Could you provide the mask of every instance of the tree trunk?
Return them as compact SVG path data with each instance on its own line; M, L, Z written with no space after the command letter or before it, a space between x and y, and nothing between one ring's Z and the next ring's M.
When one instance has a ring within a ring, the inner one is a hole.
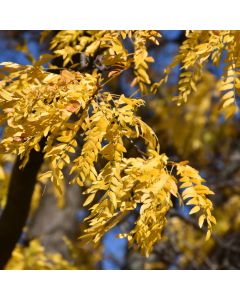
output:
M19 167L21 163L19 156L17 158L12 171L10 182L8 190L7 201L6 207L4 209L0 219L0 269L3 269L9 259L14 248L20 237L28 215L37 175L43 161L43 153L32 150L29 157L29 160L24 169L20 170Z

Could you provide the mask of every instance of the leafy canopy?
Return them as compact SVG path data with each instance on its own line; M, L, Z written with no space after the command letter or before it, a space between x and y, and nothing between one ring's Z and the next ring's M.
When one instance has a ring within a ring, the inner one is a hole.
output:
M193 206L189 214L199 213L199 227L205 223L208 229L206 239L210 237L213 225L216 221L212 214L213 205L208 196L214 193L205 185L200 173L185 162L172 162L165 153L161 153L158 139L151 127L143 121L137 113L138 108L145 104L144 100L114 94L106 90L109 82L126 70L133 70L134 79L130 85L137 86L144 95L150 90L154 91L165 82L170 71L176 64L182 63L184 71L179 82L179 94L176 99L179 103L186 102L190 92L196 89L197 80L202 73L202 66L210 56L216 64L224 46L229 50L228 63L220 88L224 93L221 104L228 114L232 114L235 101L233 91L238 82L234 76L238 62L235 58L237 51L235 43L236 33L195 31L189 33L172 65L165 70L166 76L160 83L152 84L148 72L149 63L153 62L153 58L148 55L148 41L158 45L160 34L156 31L78 31L62 31L53 37L51 44L52 55L46 54L32 64L25 66L10 62L1 63L0 102L0 123L4 128L3 138L0 143L0 154L18 154L22 159L22 169L27 164L31 150L44 152L45 167L39 175L39 180L50 179L54 185L60 198L64 195L64 180L63 169L70 165L71 183L86 187L85 193L87 197L83 205L88 207L89 213L85 220L89 224L83 237L97 244L105 233L120 222L133 210L139 215L129 231L121 233L118 237L127 238L130 245L136 245L144 255L149 255L155 243L161 240L168 213L173 204L173 199L177 199L179 203ZM63 69L48 62L55 57L63 59ZM137 149L138 157L132 156L128 150L130 144ZM131 41L132 53L126 45L126 41ZM94 68L88 68L92 59ZM41 146L42 140L45 144L42 150ZM76 54L80 59L76 62Z

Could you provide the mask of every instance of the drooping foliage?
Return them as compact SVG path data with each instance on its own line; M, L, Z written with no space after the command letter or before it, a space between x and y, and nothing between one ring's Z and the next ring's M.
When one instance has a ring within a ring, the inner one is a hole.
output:
M168 218L168 214L174 203L191 205L190 214L198 213L198 225L207 227L206 238L209 239L215 219L212 215L213 204L208 197L213 193L205 184L199 172L185 161L179 162L169 158L167 153L162 153L159 140L153 129L139 117L138 111L146 102L142 99L112 93L110 83L127 70L132 72L131 86L139 89L143 95L162 87L167 80L172 68L180 63L182 71L178 86L179 93L174 98L180 106L173 110L173 118L180 123L184 107L192 105L198 118L191 115L196 129L194 146L198 149L201 136L201 128L206 122L206 113L210 108L208 90L204 91L204 80L215 82L205 69L205 64L211 60L213 64L218 64L221 56L226 52L224 73L217 86L218 92L222 94L219 106L228 118L237 111L236 100L239 82L238 75L238 31L191 31L186 33L186 38L173 62L165 71L166 77L158 83L153 83L150 78L149 65L154 59L147 54L150 42L158 46L160 35L157 31L80 31L61 31L52 38L51 45L52 55L46 54L31 65L24 66L11 62L1 63L0 114L4 133L0 145L1 154L15 154L23 158L21 168L27 164L31 150L43 151L45 163L38 177L40 181L49 178L54 185L59 198L64 197L64 168L70 168L71 184L77 184L84 187L86 198L84 204L90 212L85 220L88 225L82 238L98 243L105 233L128 217L129 213L136 212L137 216L129 232L123 232L118 236L128 239L129 244L141 249L142 254L149 255L156 243L162 239ZM184 137L174 135L174 141L176 149L184 141ZM160 113L169 106L169 110L177 104L169 99ZM54 59L62 59L62 68L53 64ZM131 155L131 146L136 150L137 155ZM216 117L215 111L211 113L213 123ZM185 127L186 140L191 140ZM177 126L173 125L171 130L178 130ZM43 150L40 146L44 140ZM0 179L5 179L3 174Z
M165 76L159 83L155 83L152 87L153 92L162 84L167 82L169 74L174 67L180 64L182 70L178 84L178 95L172 98L180 105L182 103L186 103L190 95L193 91L197 91L197 85L204 74L206 65L210 60L213 65L219 65L221 57L225 55L224 64L224 72L218 84L218 89L221 93L221 99L219 106L227 118L232 116L239 110L236 102L239 91L239 66L240 62L239 51L239 31L221 30L195 30L186 32L186 39L180 47L179 52L175 57L173 61L165 70Z

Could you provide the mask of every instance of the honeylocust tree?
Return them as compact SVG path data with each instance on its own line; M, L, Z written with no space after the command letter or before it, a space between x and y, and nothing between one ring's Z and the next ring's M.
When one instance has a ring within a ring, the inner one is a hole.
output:
M187 159L193 161L194 165L204 165L205 148L203 140L220 133L219 117L222 113L225 119L232 118L238 112L237 99L239 87L239 31L187 31L172 63L164 70L164 74L157 80L150 68L155 59L149 54L149 49L161 47L162 36L158 31L124 30L100 30L96 31L74 30L75 31L42 32L42 40L50 39L49 51L27 65L21 65L14 62L0 62L0 123L4 132L0 142L1 164L0 168L1 198L3 210L0 220L0 262L2 268L6 265L21 234L35 198L42 198L42 193L36 193L37 186L51 183L60 208L65 206L64 198L68 185L77 185L83 188L84 198L83 205L88 211L80 238L84 243L89 241L99 246L104 235L115 226L126 223L118 237L127 239L129 246L146 256L150 255L156 244L165 242L165 236L169 233L178 238L174 242L184 254L186 228L175 207L179 205L189 206L188 214L196 216L196 224L209 241L216 220L212 213L213 204L210 198L213 193L198 170L190 165ZM41 266L31 265L26 251L20 254L32 268L50 268L38 241L33 241L31 245L43 262ZM221 78L215 78L206 67L209 63L218 66L222 55L225 55L225 66ZM135 91L130 95L118 92L118 83L125 74L129 75L128 85ZM173 88L168 85L168 80L175 67L180 65L181 71L177 86ZM64 260L54 257L60 268L72 268ZM142 111L153 110L155 114L153 118L144 118ZM10 175L8 171L8 162L16 159ZM194 233L191 226L189 239L194 240ZM207 124L209 131L208 137L203 136ZM184 263L190 259L187 254L183 259ZM213 91L217 101L212 102ZM136 217L131 220L128 216L132 214Z

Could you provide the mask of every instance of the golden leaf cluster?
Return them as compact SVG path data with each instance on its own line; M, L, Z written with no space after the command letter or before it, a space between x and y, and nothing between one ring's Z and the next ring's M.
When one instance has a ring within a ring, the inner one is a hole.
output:
M113 77L117 76L129 68L134 64L134 73L135 77L132 83L132 87L137 84L142 92L147 92L147 87L151 82L148 73L148 64L154 61L153 57L148 56L148 52L146 44L149 41L157 45L159 44L158 40L161 36L159 32L152 30L129 30L125 31L107 30L95 30L90 31L61 31L54 37L51 43L51 47L54 51L55 55L63 57L64 66L66 66L70 63L74 63L72 59L73 55L79 55L83 52L89 59L98 53L102 53L101 61L103 65L109 67L108 77ZM126 43L126 39L130 40L130 41L133 46L132 52L128 50ZM75 68L81 62L78 62L74 64Z
M64 31L56 35L52 42L55 54L63 57L64 67L59 74L51 73L42 67L44 56L32 66L23 66L9 62L1 63L0 75L3 79L0 84L0 110L1 123L4 127L3 138L0 143L0 153L13 153L19 155L23 160L21 167L27 164L31 150L42 151L49 168L39 175L40 181L50 178L60 196L64 194L64 175L63 170L66 166L70 166L71 182L87 188L85 192L87 196L84 205L88 206L90 213L86 220L89 225L83 237L97 243L108 230L122 221L132 211L136 211L138 216L130 232L123 232L119 237L126 237L131 245L136 245L145 255L149 255L155 243L161 240L167 219L167 214L173 204L173 199L183 199L189 205L193 205L191 213L200 213L199 222L200 227L206 221L208 229L207 238L209 238L215 218L211 214L212 204L207 196L214 193L203 184L203 180L197 171L185 163L171 162L165 153L161 153L158 139L152 128L137 115L137 109L145 103L142 99L134 99L104 91L104 80L98 69L90 73L82 73L66 67L71 61L73 54L82 52L90 57L102 48L104 64L112 66L114 71L125 70L133 61L135 77L142 91L151 83L147 73L148 63L152 61L148 56L146 45L148 40L157 43L158 33L154 31ZM134 53L130 55L123 44L125 38L133 39ZM128 150L130 143L137 149L138 157L129 157ZM187 64L194 65L195 59L190 56ZM190 33L189 40L194 40L196 34ZM203 62L206 55L199 50ZM181 59L185 55L183 49L180 52Z
M178 84L178 95L173 97L173 98L179 105L188 101L189 95L193 92L197 90L197 86L199 81L205 72L207 67L207 63L211 63L218 66L220 63L221 57L226 56L223 63L224 67L223 75L219 81L219 90L222 94L219 105L220 110L223 112L226 118L233 116L238 110L236 100L239 93L239 68L240 64L239 45L239 31L233 30L194 30L186 32L186 38L180 47L179 52L174 58L172 63L165 69L165 77L158 82L152 85L152 91L156 92L159 86L167 82L171 70L179 64L181 68L181 72Z
M65 237L63 239L66 245L69 252L70 261L63 257L62 253L47 251L38 239L34 239L30 241L29 245L24 245L18 244L15 248L9 261L6 267L7 270L79 270L94 269L98 268L98 264L102 258L102 248L94 249L89 245L78 242L72 242Z

